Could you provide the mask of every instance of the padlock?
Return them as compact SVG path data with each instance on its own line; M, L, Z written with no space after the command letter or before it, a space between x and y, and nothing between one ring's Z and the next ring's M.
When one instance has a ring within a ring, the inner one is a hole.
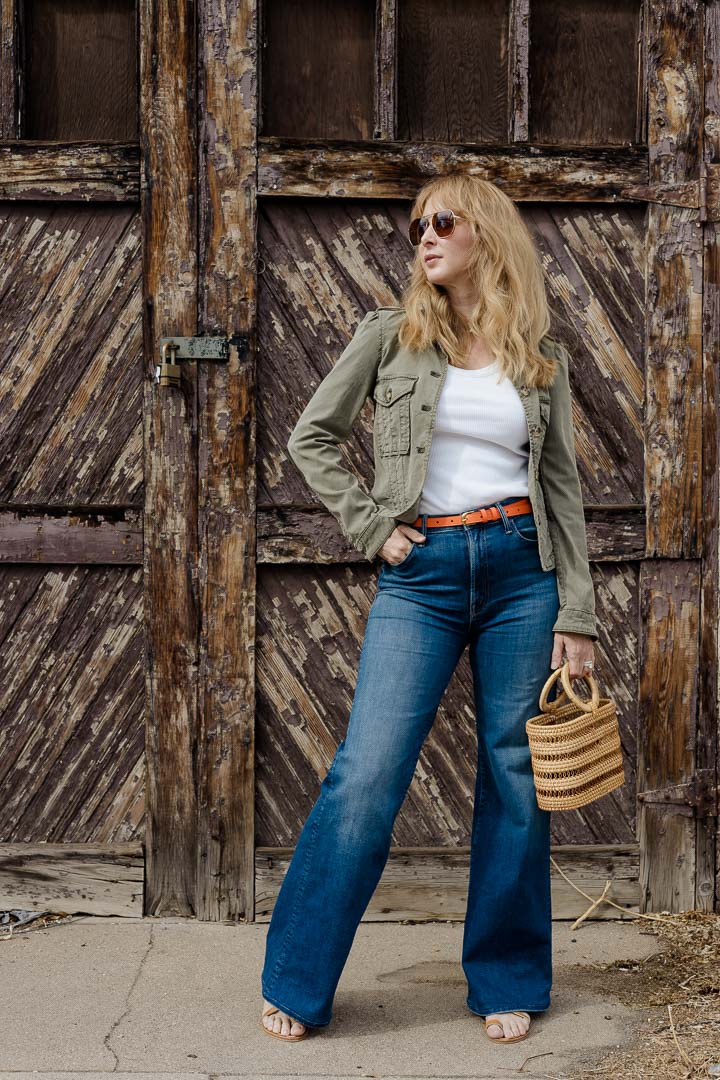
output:
M174 362L175 355L180 347L172 342L166 342L162 347L162 363L156 370L156 380L160 386L167 387L179 387L181 384L180 365ZM167 356L167 350L173 350L172 360L168 361Z

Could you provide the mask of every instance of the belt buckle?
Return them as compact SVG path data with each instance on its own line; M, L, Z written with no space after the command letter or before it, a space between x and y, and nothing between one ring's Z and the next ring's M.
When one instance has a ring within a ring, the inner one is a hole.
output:
M465 526L465 525L467 525L466 519L465 521L466 517L470 512L471 511L461 512L461 524Z

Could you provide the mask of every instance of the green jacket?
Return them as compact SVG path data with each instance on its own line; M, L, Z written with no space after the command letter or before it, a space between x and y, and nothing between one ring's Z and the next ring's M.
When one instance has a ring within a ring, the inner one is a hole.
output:
M288 452L305 479L339 523L345 537L371 561L400 521L411 523L416 519L427 467L436 411L448 364L448 357L438 345L416 353L399 346L396 333L403 315L402 307L384 307L368 312L357 327L354 336L306 405L287 443ZM546 335L540 344L544 355L556 355L560 362L552 386L546 389L515 383L526 413L529 435L528 491L537 528L540 560L543 570L556 569L560 608L553 630L587 634L597 640L594 590L589 566L581 490L576 465L568 372L569 354L564 347ZM349 437L354 422L370 394L375 404L373 433L375 477L370 495L361 487L356 476L343 465L339 445Z

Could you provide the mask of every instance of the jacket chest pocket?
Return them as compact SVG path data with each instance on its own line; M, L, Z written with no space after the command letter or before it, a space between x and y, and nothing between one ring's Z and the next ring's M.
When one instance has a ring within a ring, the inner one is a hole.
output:
M410 430L411 398L418 376L414 375L395 375L393 376L379 376L373 392L373 400L375 404L375 417L374 422L377 433L380 456L384 457L410 453Z

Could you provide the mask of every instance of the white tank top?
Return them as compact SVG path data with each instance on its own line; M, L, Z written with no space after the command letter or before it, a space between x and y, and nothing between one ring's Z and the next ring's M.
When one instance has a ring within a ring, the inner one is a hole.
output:
M521 399L512 381L504 377L498 384L499 363L496 359L492 364L478 370L462 369L449 365L438 404L425 481L419 505L419 514L455 514L510 497L528 496L529 435L526 416Z

